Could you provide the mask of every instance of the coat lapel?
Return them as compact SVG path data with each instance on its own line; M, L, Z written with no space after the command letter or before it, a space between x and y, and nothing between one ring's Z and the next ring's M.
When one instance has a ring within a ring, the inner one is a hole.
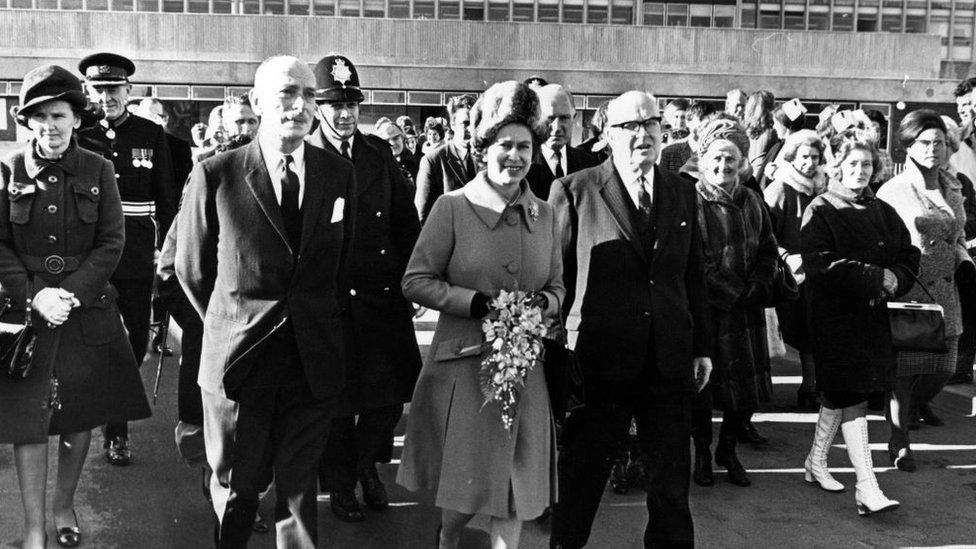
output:
M299 250L304 251L307 247L321 213L323 203L326 193L326 187L328 180L325 163L325 156L315 149L310 147L306 147L305 156L305 186L302 204L302 235Z
M603 183L600 193L620 230L644 262L648 261L643 245L636 232L631 221L630 208L627 201L632 200L625 192L621 181L612 164L612 160L608 159L603 165L602 169Z
M257 140L248 145L245 157L245 180L260 207L284 243L288 246L288 240L283 223L283 219L278 202L272 187L271 177L268 172Z
M651 262L652 268L660 250L662 249L671 229L678 221L679 210L674 185L678 183L668 176L655 165L654 170L654 192L655 202L654 206L656 229L655 241L653 247ZM684 220L688 222L695 222L695 220Z
M462 164L457 150L453 141L447 145L445 157L446 163L462 186L469 182L470 179L466 176L466 171Z

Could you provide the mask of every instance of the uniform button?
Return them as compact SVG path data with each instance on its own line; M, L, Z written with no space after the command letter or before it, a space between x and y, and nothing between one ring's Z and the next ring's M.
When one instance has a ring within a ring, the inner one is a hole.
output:
M56 176L52 175L48 177L48 181L52 183L57 182L58 178Z
M386 292L390 291L390 287L384 287L384 291L388 291Z
M117 179L121 177L120 176L119 174L115 174L115 178Z
M113 157L118 157L118 152L114 152L112 153Z
M381 249L379 253L381 254L379 255L385 255L386 252L385 249Z
M52 244L53 244L57 242L57 237L54 235L50 235L47 237L47 241Z
M643 314L644 317L650 317L651 315L652 314L648 311L644 311Z
M378 219L379 218L382 216L382 212L381 211L377 211L375 215Z
M649 283L651 286L655 285L655 281L654 280L650 280Z
M47 211L51 214L53 214L57 213L58 209L58 207L57 206L52 204L47 207Z
M352 296L356 296L357 294L356 290L354 289L350 289L349 294Z
M100 191L99 187L95 186L93 186L90 190L90 191L92 194L97 196L100 192Z
M884 241L879 241L877 245L880 247L884 247L885 245Z

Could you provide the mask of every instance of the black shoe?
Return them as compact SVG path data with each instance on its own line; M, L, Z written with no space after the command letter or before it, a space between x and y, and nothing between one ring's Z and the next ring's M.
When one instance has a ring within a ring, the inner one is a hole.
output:
M342 490L330 492L330 498L331 508L334 514L340 519L347 522L360 522L365 520L365 516L353 490Z
M769 443L769 439L760 434L752 422L751 421L744 424L740 430L737 440L741 443L748 443L754 445L766 445Z
M75 525L73 526L56 526L56 539L59 546L68 548L73 547L77 547L81 542L81 534L76 513L72 509Z
M748 476L746 471L738 459L733 445L720 443L716 449L715 456L715 463L720 466L725 467L728 473L728 478L730 482L738 486L746 487L751 485L751 481Z
M629 489L629 485L626 472L626 458L615 460L612 468L610 478L610 484L613 491L615 493L623 495L628 493Z
M629 486L643 489L646 487L647 479L647 473L644 460L639 457L635 459L633 455L627 466L626 473L627 481Z
M917 466L910 448L906 447L900 448L894 448L889 445L889 457L893 466L904 472L913 472L917 470Z
M128 446L128 441L126 437L115 437L110 441L108 446L105 451L105 457L107 462L112 465L119 466L126 466L131 464L131 451Z
M939 427L944 425L944 421L933 412L928 404L918 406L918 422L934 427Z
M714 479L711 462L712 458L710 451L706 449L702 451L696 451L693 473L693 480L698 486L709 487L714 485Z
M389 501L386 489L379 477L375 465L365 470L361 471L359 480L362 487L364 501L369 508L379 511L386 509L389 505Z

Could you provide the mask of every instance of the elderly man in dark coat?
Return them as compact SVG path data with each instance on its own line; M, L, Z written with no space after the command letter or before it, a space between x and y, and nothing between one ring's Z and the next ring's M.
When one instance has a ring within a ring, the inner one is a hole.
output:
M414 203L422 221L426 218L437 198L442 195L462 187L472 180L477 172L476 163L469 150L470 141L469 114L476 100L473 95L467 94L451 98L447 106L451 122L451 128L454 137L445 145L432 150L421 158L417 178L417 185Z
M582 149L570 146L573 125L576 113L571 94L560 84L549 84L535 90L540 99L541 121L545 128L546 136L526 178L534 194L544 200L548 199L550 188L554 180L598 164L598 160L588 152Z
M645 547L691 547L695 541L688 499L690 468L689 438L692 397L708 380L711 369L702 241L696 220L695 187L654 166L661 143L661 118L654 97L643 91L630 91L611 101L607 111L607 141L613 152L607 162L555 181L550 196L562 238L564 264L576 267L564 273L565 286L576 288L565 326L582 368L587 402L571 414L564 434L567 448L559 476L559 498L555 509L551 541L554 548L579 548L585 545L610 472L614 448L627 436L631 416L637 416L639 442L647 457L648 524L644 536Z
M355 494L357 480L362 484L364 500L371 509L382 510L388 506L388 497L376 470L376 463L391 461L393 430L402 414L403 403L410 400L421 366L421 360L411 320L412 307L402 294L399 284L420 231L419 219L413 207L411 190L387 145L358 131L359 104L363 99L356 70L351 61L340 55L322 58L315 68L319 127L308 139L309 143L350 161L355 168L358 192L356 203L357 233L353 242L348 281L344 290L349 293L350 315L347 337L348 362L346 372L347 382L320 467L320 479L323 489L329 489L332 510L340 519L352 522L364 520L364 514Z

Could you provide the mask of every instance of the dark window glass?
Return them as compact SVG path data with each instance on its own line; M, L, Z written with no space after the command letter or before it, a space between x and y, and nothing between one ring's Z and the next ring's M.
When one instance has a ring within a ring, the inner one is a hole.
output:
M563 23L582 23L583 15L583 9L582 5L564 5L563 12Z
M539 4L538 9L538 22L558 22L559 18L558 5Z
M608 10L607 6L599 6L589 5L587 12L587 22L591 24L607 24Z
M634 13L632 5L615 5L613 7L612 19L611 24L628 25L633 24L634 20Z
M415 0L413 18L422 19L435 19L434 3L432 0Z
M409 18L409 0L389 0L389 18L397 18L404 19Z
M464 20L483 21L485 17L484 2L476 2L474 3L466 1L463 8L463 16Z
M439 19L445 19L456 20L460 18L460 4L456 1L449 1L441 0L439 4Z
M534 20L534 6L531 4L527 4L515 3L513 11L513 21L530 22Z

